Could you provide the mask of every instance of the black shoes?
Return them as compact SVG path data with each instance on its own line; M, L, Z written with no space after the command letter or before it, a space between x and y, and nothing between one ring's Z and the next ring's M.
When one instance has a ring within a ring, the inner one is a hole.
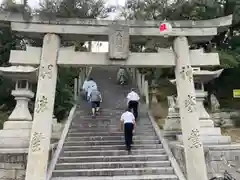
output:
M131 151L131 144L130 146L126 146L126 149L128 152Z

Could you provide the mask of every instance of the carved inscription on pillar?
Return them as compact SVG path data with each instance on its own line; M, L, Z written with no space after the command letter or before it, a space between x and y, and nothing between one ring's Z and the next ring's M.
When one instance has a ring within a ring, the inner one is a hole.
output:
M36 152L41 150L41 142L43 138L43 134L42 133L34 132L33 135L31 142L31 148L32 152Z
M184 102L185 107L189 113L195 112L196 110L196 97L189 95L188 95L186 100Z
M202 144L200 140L200 133L198 129L193 129L191 132L189 137L188 140L191 141L190 146L190 148L198 148L202 146Z
M186 79L190 81L191 83L193 80L193 71L191 66L183 66L181 69L180 73L182 78L185 80Z
M40 72L40 77L43 79L45 79L45 77L49 79L53 78L52 77L52 70L53 66L54 65L50 64L49 65L45 67L46 66L42 66Z
M129 52L129 27L116 24L112 24L109 28L110 29L109 34L109 58L113 60L123 60L128 58Z
M37 108L36 106L36 113L39 113L45 111L47 109L47 105L48 101L47 97L43 96L41 96L41 97L37 99L36 104Z

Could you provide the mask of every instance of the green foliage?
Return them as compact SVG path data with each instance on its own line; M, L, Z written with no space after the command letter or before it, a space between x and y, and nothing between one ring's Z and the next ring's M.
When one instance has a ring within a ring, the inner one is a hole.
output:
M11 95L11 91L13 88L14 87L12 81L1 76L0 77L0 130L2 127L2 125L5 120L7 120L8 114L9 111L12 110L15 105L15 102L12 96ZM0 66L7 66L9 65L8 60L9 60L10 52L11 49L15 49L16 39L15 41L15 36L11 33L10 28L6 27L5 28L1 28L0 33Z
M16 43L15 36L11 33L10 28L6 27L7 28L2 28L0 31L0 66L8 66L9 64L8 62L10 54L10 50L15 48ZM10 109L12 109L15 104L15 103L12 96L10 95L13 88L14 87L12 82L5 78L1 76L0 77L0 103L1 109L7 111Z
M57 119L60 120L64 119L68 113L68 112L71 108L74 102L73 100L74 88L74 78L77 77L78 73L78 70L73 68L59 68L58 71L59 75L57 81L56 96L55 103L54 114L55 114Z
M8 119L8 114L5 112L0 111L0 129L4 128L3 127L3 123Z
M218 52L220 57L220 59L221 67L226 69L229 68L238 67L240 62L240 58L239 54L236 53L236 52L229 50L220 49Z
M83 18L89 18L106 17L107 15L106 13L110 10L104 7L105 3L104 0L65 0L59 1L57 0L53 1L49 1L47 0L39 5L42 5L40 9L36 11L41 16L44 18L52 19L57 17L66 18L72 18L76 17Z

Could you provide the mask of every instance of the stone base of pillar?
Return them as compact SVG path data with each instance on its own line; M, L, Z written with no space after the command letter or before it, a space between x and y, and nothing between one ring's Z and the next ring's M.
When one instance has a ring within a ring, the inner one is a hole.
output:
M0 148L28 148L29 146L30 137L32 124L32 121L6 121L4 124L3 128L4 129L0 130Z

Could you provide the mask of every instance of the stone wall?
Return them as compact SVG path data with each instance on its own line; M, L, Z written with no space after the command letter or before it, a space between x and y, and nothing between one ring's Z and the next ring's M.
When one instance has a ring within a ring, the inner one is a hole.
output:
M0 153L0 180L24 180L25 178L25 171L27 163L27 154L26 152L18 153L11 153L3 152L5 153Z
M1 150L0 151L0 180L23 180L25 179L25 175L27 164L27 159L28 149L3 149ZM54 152L56 148L56 144L53 144L49 153L49 159L51 159Z
M240 144L237 144L233 145L219 145L204 147L205 154L205 158L207 166L208 177L211 178L217 175L222 174L227 170L232 176L233 177L238 180L240 179L240 173L237 172L238 168L240 168ZM186 176L186 171L185 160L184 149L182 145L180 144L174 143L170 143L170 146L173 153L177 161L185 176Z

